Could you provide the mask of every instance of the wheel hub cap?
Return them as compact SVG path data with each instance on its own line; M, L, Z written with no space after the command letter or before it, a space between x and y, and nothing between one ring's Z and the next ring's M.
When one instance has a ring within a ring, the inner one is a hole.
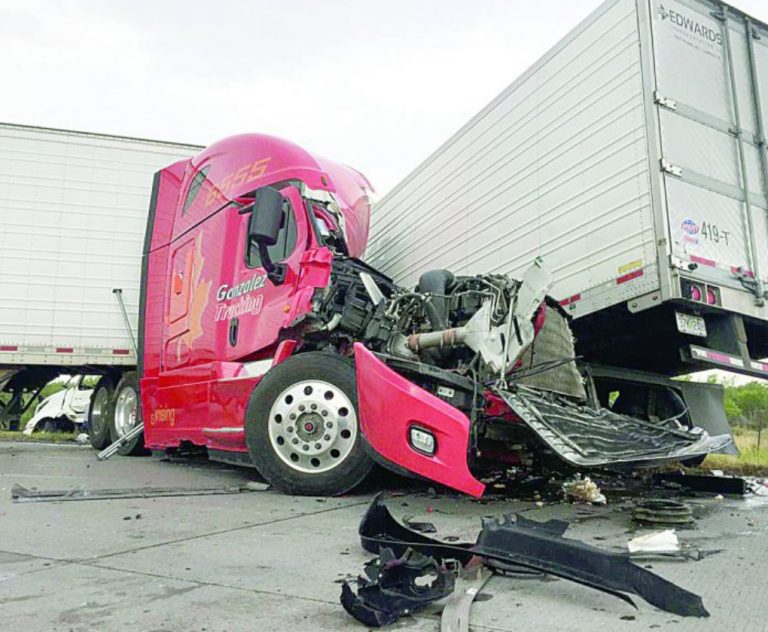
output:
M122 437L135 427L138 416L138 397L136 392L131 386L121 389L118 395L115 410L115 429L118 437Z
M281 460L294 469L306 473L318 473L330 470L342 463L349 455L354 445L357 433L357 420L353 404L343 391L334 385L320 380L298 382L284 390L271 407L268 427L270 441L274 450Z

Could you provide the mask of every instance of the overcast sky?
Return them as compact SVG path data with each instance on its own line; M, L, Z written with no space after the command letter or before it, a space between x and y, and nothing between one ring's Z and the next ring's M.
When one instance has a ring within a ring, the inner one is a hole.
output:
M516 77L601 3L597 0L410 0L364 1L218 0L212 1L0 0L0 121L205 144L234 133L254 131L278 135L365 172L380 194L387 191ZM735 5L768 22L768 0L736 0Z

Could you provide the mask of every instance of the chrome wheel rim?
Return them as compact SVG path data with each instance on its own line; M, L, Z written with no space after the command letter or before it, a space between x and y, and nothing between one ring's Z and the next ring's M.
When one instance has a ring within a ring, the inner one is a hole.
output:
M319 380L310 380L296 383L285 389L277 398L270 409L268 425L269 437L273 450L284 463L296 471L312 474L326 472L337 467L348 458L354 446L358 430L358 424L354 405L344 392L335 385Z
M118 438L122 438L136 426L138 410L138 397L136 392L131 386L123 388L119 393L116 401L115 414L115 428Z
M109 396L108 388L100 387L94 396L91 414L91 430L99 432L104 429L106 422L106 414Z

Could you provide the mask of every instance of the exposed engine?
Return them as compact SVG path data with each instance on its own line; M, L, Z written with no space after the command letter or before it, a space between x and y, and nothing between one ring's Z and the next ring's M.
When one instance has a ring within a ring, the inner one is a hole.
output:
M537 263L520 282L506 275L455 276L444 269L425 273L414 291L401 288L373 269L354 259L335 260L331 283L315 300L316 323L313 328L314 337L320 334L336 347L343 347L344 342L363 341L372 350L399 358L422 362L463 374L473 369L484 379L502 376L515 365L521 354L533 342L537 320L539 328L544 319L543 303L549 284L549 275Z

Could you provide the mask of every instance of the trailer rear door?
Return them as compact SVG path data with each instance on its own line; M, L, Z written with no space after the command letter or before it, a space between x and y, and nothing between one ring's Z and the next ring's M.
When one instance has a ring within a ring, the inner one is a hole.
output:
M768 30L736 12L709 0L650 0L655 66L655 99L658 111L661 146L660 166L664 185L672 258L683 262L720 270L724 284L749 292L762 293L768 267L768 206L764 122L768 116L768 104L760 101L760 94L768 95Z

